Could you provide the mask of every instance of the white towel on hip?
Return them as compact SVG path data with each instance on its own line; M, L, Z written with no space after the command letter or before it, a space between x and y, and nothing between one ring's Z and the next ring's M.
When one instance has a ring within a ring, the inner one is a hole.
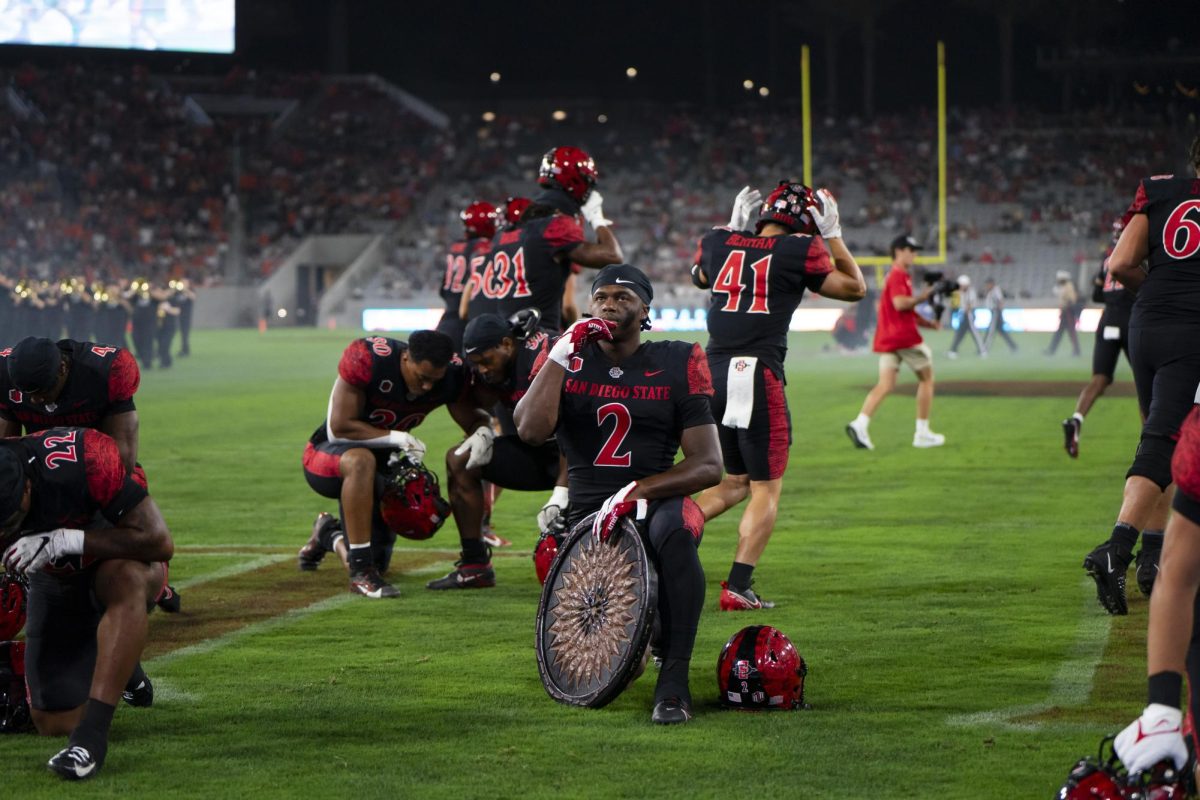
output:
M757 357L737 356L731 359L728 369L725 412L721 422L726 427L745 429L749 427L754 407L754 392Z

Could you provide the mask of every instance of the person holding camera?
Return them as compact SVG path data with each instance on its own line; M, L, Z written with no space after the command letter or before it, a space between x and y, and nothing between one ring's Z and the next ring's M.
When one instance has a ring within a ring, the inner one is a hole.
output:
M894 388L901 363L907 364L918 377L916 425L912 446L923 448L938 447L945 443L944 435L930 431L929 418L934 392L934 382L931 350L923 341L917 327L924 327L937 330L941 327L939 320L925 318L917 312L917 306L928 300L939 291L940 281L924 288L920 294L913 294L911 270L921 246L911 235L901 235L892 242L890 248L893 265L887 277L881 297L873 350L880 353L878 382L867 395L859 415L846 426L846 432L857 448L874 450L868 431L869 421L884 399Z
M1054 293L1059 300L1060 320L1059 325L1052 338L1049 346L1045 354L1050 357L1054 355L1064 332L1069 336L1072 346L1072 357L1079 357L1081 353L1076 327L1083 304L1068 271L1060 269L1056 274Z

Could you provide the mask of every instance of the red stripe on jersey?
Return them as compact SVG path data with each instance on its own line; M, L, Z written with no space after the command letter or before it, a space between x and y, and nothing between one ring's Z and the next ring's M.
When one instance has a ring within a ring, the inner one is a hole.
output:
M95 429L82 429L85 471L89 494L101 508L107 507L117 495L124 484L126 473L117 444L112 438Z
M692 264L696 265L701 263L703 255L703 237L698 241L692 260Z
M688 388L689 394L704 394L712 397L714 393L710 369L705 353L698 343L694 343L688 362Z
M829 274L834 268L830 254L822 239L814 237L809 241L805 264L805 272L809 275L822 275Z
M697 543L702 539L705 521L703 512L696 502L690 497L684 497L682 504L682 516L685 528L693 537Z
M1200 502L1200 406L1192 410L1182 426L1172 460L1172 477L1178 489L1191 499Z
M119 349L110 368L108 379L108 398L110 403L130 400L136 392L140 384L140 372L136 360L128 350Z
M763 369L763 376L767 405L769 431L768 452L768 480L774 480L782 477L785 471L788 458L789 438L786 405L782 383L770 369Z
M148 481L146 477L145 472L142 466L138 463L130 474L130 476L133 480L144 489L148 490Z
M1148 199L1143 182L1140 181L1133 201L1122 218L1127 221L1133 214L1140 213L1145 213L1145 209L1148 203Z
M557 253L564 249L572 247L585 241L582 228L572 217L560 214L551 219L543 231L543 239L552 252Z
M548 360L551 341L547 339L542 350L538 355L530 371L529 382L531 383L543 367ZM554 340L557 341L557 336Z
M372 353L366 340L360 339L351 343L345 350L339 363L338 370L339 376L348 383L357 388L366 389L370 382L372 374Z
M341 478L340 471L340 454L334 454L321 452L316 449L311 442L306 445L302 461L304 470L319 477Z

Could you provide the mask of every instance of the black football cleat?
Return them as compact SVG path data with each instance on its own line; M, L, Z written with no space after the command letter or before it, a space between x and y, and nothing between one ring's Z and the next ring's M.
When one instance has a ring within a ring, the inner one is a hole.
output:
M1081 423L1073 417L1063 420L1062 425L1064 433L1064 444L1066 451L1070 457L1077 458L1079 451L1079 441L1081 429Z
M459 561L455 564L455 569L442 578L427 583L427 589L436 590L489 588L496 586L495 574L490 561L482 564Z
M1111 615L1126 615L1128 611L1126 595L1126 573L1130 560L1129 556L1122 556L1112 542L1106 542L1098 546L1084 558L1083 567L1096 583L1098 600L1104 609Z
M1146 597L1150 597L1159 569L1158 565L1161 554L1161 548L1148 548L1143 545L1137 554L1135 561L1136 568L1135 577L1140 592Z
M152 706L154 698L154 691L152 683L147 676L140 680L136 686L131 687L127 685L122 693L122 698L129 706L143 708Z
M155 602L158 608L162 609L165 613L179 613L181 609L181 598L179 592L169 585L166 585L158 597Z
M300 550L298 554L298 566L301 571L315 571L328 551L322 543L322 536L328 528L338 524L338 519L326 512L321 512L317 516L313 524L310 537L306 543Z
M664 725L683 724L691 720L693 715L690 704L686 701L677 697L669 697L655 704L652 714L652 723Z
M62 777L69 780L82 780L92 777L100 770L101 761L97 760L88 749L81 746L69 746L52 757L47 764L48 768Z
M354 593L373 599L390 598L398 597L400 594L399 590L382 578L376 568L372 567L360 572L352 573L350 577L349 590Z

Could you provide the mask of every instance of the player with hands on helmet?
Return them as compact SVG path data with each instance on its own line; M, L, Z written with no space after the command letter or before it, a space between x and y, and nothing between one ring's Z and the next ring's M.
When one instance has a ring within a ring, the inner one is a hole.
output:
M663 661L655 691L652 721L659 724L683 723L692 718L688 671L704 597L704 576L697 549L703 528L702 515L689 495L715 484L720 479L720 451L710 406L711 382L706 357L698 344L676 341L643 342L640 334L648 320L654 290L648 278L636 267L621 264L603 268L591 284L590 320L583 320L557 341L513 414L522 440L538 445L555 434L568 465L569 523L573 527L595 511L603 527L615 526L622 517L636 522L658 567L658 595ZM684 458L676 463L675 455L681 448Z
M759 194L744 187L736 196L731 226L714 228L701 238L692 270L693 282L711 291L706 324L710 337L706 351L714 382L713 412L717 422L726 476L718 485L703 492L696 500L709 521L749 498L738 527L738 541L728 579L722 583L720 609L730 611L770 608L774 604L759 597L751 586L753 572L773 532L791 440L791 422L784 387L784 369L791 318L807 290L834 299L855 302L865 296L866 286L859 267L841 237L837 205L830 191L782 180L759 205L754 230L748 230L748 205Z
M338 552L350 573L349 591L373 599L398 596L399 592L382 577L389 565L397 532L390 529L380 513L380 502L398 451L415 464L421 464L427 449L411 431L441 405L468 435L490 422L490 416L469 397L470 376L447 335L433 331L415 331L406 342L375 335L354 341L343 352L329 400L327 417L308 440L303 457L304 474L311 488L320 495L339 501L340 517L319 513L309 538L297 556L301 570L315 570L327 552Z
M484 481L496 487L521 491L541 491L554 488L561 474L559 449L553 440L536 445L526 443L513 431L504 429L504 409L512 409L527 390L539 365L549 357L549 338L545 332L534 329L538 315L521 312L507 320L494 314L483 314L469 321L464 335L463 353L474 375L471 392L475 405L495 409L502 422L502 434L497 436L490 426L481 426L445 456L448 493L460 539L462 554L453 571L426 584L432 590L487 588L495 585L495 574L483 532L485 505Z

